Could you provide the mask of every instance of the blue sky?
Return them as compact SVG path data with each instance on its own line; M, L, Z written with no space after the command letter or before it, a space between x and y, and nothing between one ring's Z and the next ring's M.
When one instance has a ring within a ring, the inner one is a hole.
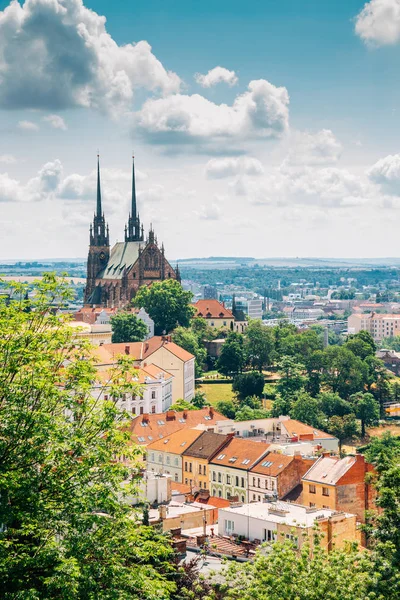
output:
M88 227L94 205L94 167L97 148L101 155L105 210L113 241L121 239L129 202L130 156L134 150L138 174L139 203L146 226L152 221L171 258L199 255L310 256L398 256L397 223L400 218L400 128L399 124L400 0L314 0L214 1L188 2L77 0L0 1L0 258L29 258L83 256L87 253Z

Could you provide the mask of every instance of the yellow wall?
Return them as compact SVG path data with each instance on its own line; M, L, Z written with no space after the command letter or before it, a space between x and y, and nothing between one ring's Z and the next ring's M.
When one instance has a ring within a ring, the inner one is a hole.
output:
M322 508L326 507L331 509L336 510L336 490L335 486L329 486L325 484L324 485L317 483L311 483L307 481L303 481L303 498L302 502L304 506L310 507L312 502L316 508ZM323 495L323 488L327 488L329 491L329 496ZM315 493L310 493L310 485L315 487Z
M207 459L182 456L183 466L183 483L186 483L186 479L189 486L190 484L190 480L192 480L192 485L199 487L202 489L209 489L209 465ZM190 463L192 466L192 471L190 471ZM201 473L200 475L199 468L201 466ZM187 470L185 470L185 462L187 467ZM205 468L205 474L203 473Z
M172 402L174 403L179 399L184 398L184 362L167 350L161 347L148 357L144 362L154 364L173 375L174 376L172 384Z
M231 326L231 322L233 323L235 318L231 318L227 317L222 319L216 318L208 318L206 319L207 323L210 327L217 328L227 327L229 330Z

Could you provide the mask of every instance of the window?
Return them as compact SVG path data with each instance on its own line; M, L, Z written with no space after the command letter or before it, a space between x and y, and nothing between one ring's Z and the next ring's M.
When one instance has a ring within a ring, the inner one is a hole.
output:
M206 465L204 465L203 468L203 475L206 475Z
M235 484L238 488L239 484L239 478L237 475L235 478Z
M329 506L325 505L323 505L322 508L325 509L329 509Z
M241 497L241 502L244 503L245 502L245 498L243 494Z
M316 506L315 503L311 502L309 504L311 508L315 507Z
M177 481L178 483L178 475L176 472L174 478L176 483Z
M253 487L257 486L256 485L256 479L257 478L253 477Z
M226 484L230 485L231 481L231 479L230 475L227 475L226 478Z
M132 407L132 414L136 415L136 407Z
M153 391L151 393L151 398L154 399L156 398L156 393L157 392Z
M217 458L217 460L222 460L225 456L225 454L220 454Z
M152 415L153 414L157 413L156 412L156 407L154 404L151 408Z
M316 489L315 485L310 484L309 487L309 493L314 494L316 493Z
M250 459L247 459L247 458L243 460L242 463L244 465L246 465L250 463Z
M167 465L170 465L170 456L168 456L167 455L166 460Z
M258 496L258 502L262 501L261 500L261 498L259 494Z
M245 486L244 479L242 476L241 481L241 487L244 488Z
M185 484L188 485L188 480L189 479L185 478Z
M227 534L231 534L234 530L234 521L230 520L225 520L224 524L225 530L225 531Z
M273 463L270 461L264 461L262 464L262 466L266 467L270 467Z
M329 488L325 487L323 487L322 490L322 495L325 496L329 496Z
M262 487L261 486L260 478L258 478L257 482L258 480L258 488Z
M215 483L216 479L216 474L214 471L212 474L212 481L214 481Z
M263 531L263 541L274 541L276 538L276 534L273 530L265 529Z
M151 455L151 461L154 461L154 453L151 453L150 457Z
M177 456L175 459L175 465L178 466L179 464L179 460Z
M189 463L189 472L192 472L192 463Z
M222 477L221 473L218 473L218 482L221 483L222 481Z
M187 465L188 464L185 460L184 466L184 470L187 471L188 470Z
M202 473L202 467L203 466L199 465L199 475L203 474Z
M290 534L286 534L285 536L287 540L290 540L297 548L298 546L298 537L294 535Z
M253 501L257 500L256 499L256 495L254 493L253 495Z
M158 458L160 463L162 462L162 453L161 455L160 453Z
M140 406L140 414L143 414L144 412L144 410L143 406ZM146 425L147 427L147 424Z
M220 489L218 492L218 497L221 498L222 496L222 492Z

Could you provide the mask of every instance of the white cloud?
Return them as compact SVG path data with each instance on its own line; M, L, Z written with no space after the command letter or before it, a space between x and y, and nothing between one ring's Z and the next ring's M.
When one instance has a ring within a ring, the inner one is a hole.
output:
M23 184L19 181L10 177L7 173L0 173L0 202L35 202L40 200L53 198L61 179L62 171L62 166L60 161L56 159L55 161L46 163L39 171L36 176L28 180L27 184Z
M336 163L339 159L342 151L342 146L335 137L332 131L328 129L323 129L315 133L303 132L297 131L291 133L290 140L290 148L288 156L285 162L291 165L306 165L310 166Z
M197 83L203 87L208 88L216 85L220 83L225 83L232 87L238 83L238 78L236 75L235 71L231 71L223 67L218 66L210 70L206 75L198 73L194 76Z
M55 114L51 114L44 117L43 116L43 121L49 123L52 127L56 129L67 130L67 126L64 120L61 116Z
M197 94L189 95L178 94L159 99L148 99L136 116L136 123L139 130L150 142L163 144L168 143L177 143L200 142L208 144L227 140L242 141L248 139L263 139L280 137L287 131L289 123L289 96L285 87L277 87L265 80L254 80L249 83L248 91L236 97L232 106L225 104L216 104Z
M365 43L378 46L396 44L400 39L400 0L372 0L367 2L356 18L355 29L356 33Z
M145 41L119 46L107 32L105 27L106 19L84 6L82 0L28 0L21 6L17 0L12 0L11 4L0 12L0 105L4 108L32 108L60 110L70 107L89 107L108 111L116 115L131 109L135 88L143 88L152 92L159 91L166 94L177 92L180 87L180 78L174 73L167 71L151 51L151 46Z
M222 210L219 204L215 202L208 205L200 205L199 210L193 211L195 216L203 220L219 220L222 215Z
M383 190L387 193L396 195L400 195L400 154L389 155L377 161L367 172L368 177L375 183L381 185Z
M228 157L224 158L215 158L208 161L205 168L207 178L212 179L218 179L242 174L251 175L260 175L264 173L263 166L259 160L251 157Z
M138 198L143 204L152 203L157 203L162 201L166 196L166 191L164 186L156 184L146 190L140 191L137 194Z
M18 122L17 127L22 130L27 131L38 131L40 127L36 124L30 121L24 120Z
M0 155L0 163L7 164L12 164L16 163L16 159L13 155L7 154L3 155Z

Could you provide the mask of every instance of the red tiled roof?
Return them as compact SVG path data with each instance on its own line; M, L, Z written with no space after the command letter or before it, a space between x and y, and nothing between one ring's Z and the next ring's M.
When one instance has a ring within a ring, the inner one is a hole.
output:
M216 465L221 465L248 471L268 452L269 444L264 443L237 437L233 437L230 441L209 463Z
M119 355L127 355L137 360L144 360L162 347L163 347L184 362L194 359L194 356L164 336L154 336L146 341L142 342L120 343L104 344L103 346L112 356L116 357Z
M233 319L234 317L233 313L229 310L225 308L223 304L217 300L199 300L192 305L196 310L195 316L200 316L204 318L210 318L217 319L224 318Z
M284 428L286 430L289 437L297 437L300 439L305 436L310 437L314 440L319 439L325 439L334 438L334 436L305 424L299 421L291 419L281 420L281 428Z
M280 453L274 452L269 452L265 457L254 466L251 470L252 473L257 473L274 477L278 476L285 468L293 462L295 456L284 455Z
M180 455L204 432L195 429L183 428L162 439L159 439L151 443L147 446L148 450L154 450L179 455Z

